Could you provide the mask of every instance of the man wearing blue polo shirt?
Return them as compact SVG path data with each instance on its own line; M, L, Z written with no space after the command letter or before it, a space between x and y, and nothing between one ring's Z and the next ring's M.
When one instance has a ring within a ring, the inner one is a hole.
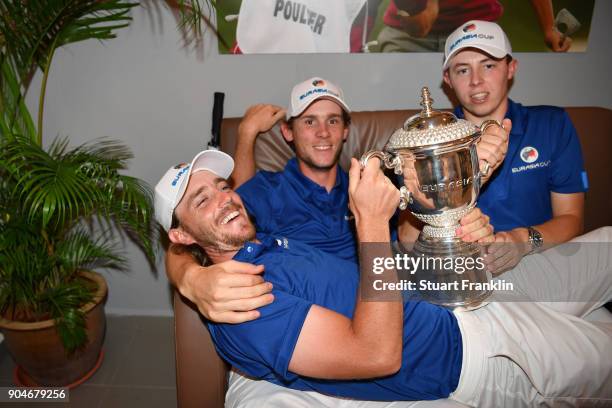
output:
M522 256L541 247L543 243L559 243L567 241L582 233L584 199L587 183L580 146L576 131L567 113L561 108L546 106L525 107L508 98L509 87L517 69L517 60L513 58L510 42L500 26L491 22L474 20L461 25L446 40L443 80L454 92L461 105L454 113L478 125L488 119L512 121L507 154L502 165L481 190L478 203L482 211L489 216L496 232L496 242L525 243L529 245L504 245L494 254L498 259L496 267L500 270L506 270L517 264Z
M394 267L386 267L378 276L371 267L373 256L392 257L390 244L381 248L380 243L390 241L389 221L399 201L399 192L382 173L376 161L361 171L357 160L352 160L348 187L350 204L360 242L361 273L354 264L298 241L255 231L239 196L230 188L226 179L232 171L233 161L226 153L204 150L191 163L170 168L155 188L156 217L173 243L199 246L214 264L232 259L267 264L266 277L274 284L275 302L261 308L261 318L239 324L207 323L218 352L233 366L250 375L291 389L316 391L336 396L384 401L449 398L471 406L521 406L604 403L612 394L612 361L604 356L612 353L612 331L609 325L598 326L532 302L493 303L476 311L454 313L426 302L402 301L397 292L367 298L362 294L380 277L391 283L398 278ZM608 261L590 269L610 286L610 252L584 248L591 255ZM601 285L584 284L593 288L592 301L605 301L599 293ZM560 273L571 275L571 267L564 267ZM609 289L603 296L610 298Z
M351 215L348 208L348 176L339 166L338 161L344 142L348 136L350 123L349 108L344 100L342 90L331 82L321 78L311 78L296 85L291 92L288 120L281 122L281 130L287 142L292 143L296 156L289 161L282 172L259 171L256 175L247 171L255 168L244 161L254 156L245 150L253 146L258 133L269 129L274 123L264 123L258 131L243 132L237 145L236 160L240 165L232 176L237 190L261 231L295 238L347 260L355 262L357 258ZM247 114L243 122L245 126L254 121L260 122L265 120L265 115L258 113L253 115Z

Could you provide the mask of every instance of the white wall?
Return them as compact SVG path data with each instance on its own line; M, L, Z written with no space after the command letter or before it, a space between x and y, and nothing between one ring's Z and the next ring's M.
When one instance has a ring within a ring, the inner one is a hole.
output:
M132 148L135 155L129 174L143 179L153 185L169 166L189 159L208 141L214 91L226 92L225 116L240 116L250 104L266 101L286 106L291 85L310 76L319 75L339 83L345 90L346 98L354 110L417 108L420 87L426 85L430 87L438 108L449 107L450 103L441 90L441 53L420 54L223 56L217 55L214 43L209 45L202 61L194 53L183 50L173 17L166 9L159 20L141 9L133 11L134 21L130 27L121 31L118 38L102 44L92 41L69 47L58 52L50 74L45 115L45 138L47 142L56 134L69 135L75 145L104 135L120 139ZM612 2L599 0L596 4L587 53L561 55L547 54L516 54L521 64L511 96L525 104L554 104L564 106L601 106L612 108L612 52L608 41L612 36ZM142 255L130 244L125 245L131 261L131 272L106 274L111 289L106 309L112 313L137 314L171 314L171 306L168 285L163 268L154 276ZM35 107L37 82L27 101Z

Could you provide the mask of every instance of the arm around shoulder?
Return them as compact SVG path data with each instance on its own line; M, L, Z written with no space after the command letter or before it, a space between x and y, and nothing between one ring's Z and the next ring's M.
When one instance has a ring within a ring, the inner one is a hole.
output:
M273 287L260 276L264 269L262 265L254 265L235 261L231 261L209 266L202 266L187 249L179 245L172 244L166 254L166 272L171 283L178 289L179 293L194 303L205 318L218 323L239 323L259 318L259 313L256 309L272 302L274 298L270 292Z

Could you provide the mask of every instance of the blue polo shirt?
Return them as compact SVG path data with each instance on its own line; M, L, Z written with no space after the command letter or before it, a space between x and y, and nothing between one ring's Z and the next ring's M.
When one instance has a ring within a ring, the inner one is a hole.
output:
M286 165L284 171L280 172L259 171L256 175L236 190L241 197L248 212L253 218L257 231L272 234L294 238L346 260L356 261L357 257L353 218L348 209L348 174L338 166L336 181L334 186L330 192L302 174L298 166L297 160L293 157Z
M346 261L295 240L258 234L259 243L248 243L235 255L234 260L266 265L265 279L274 284L275 302L259 309L261 316L256 320L239 324L219 324L207 322L212 337L219 354L232 365L248 375L298 390L312 390L330 395L367 400L429 400L447 397L457 387L461 370L462 354L462 340L456 319L450 311L428 303L410 301L404 303L404 322L402 367L395 375L369 380L338 381L314 379L300 376L289 371L288 366L301 330L311 305L316 304L352 318L358 292L359 274L356 263Z
M526 107L509 99L508 111L505 116L512 121L512 126L506 158L487 183L482 188L478 201L479 208L490 217L490 222L497 231L506 231L514 228L541 224L553 218L550 192L569 194L587 191L588 185L579 140L575 129L567 113L561 108L549 106L540 106ZM458 117L465 118L459 106L454 112Z

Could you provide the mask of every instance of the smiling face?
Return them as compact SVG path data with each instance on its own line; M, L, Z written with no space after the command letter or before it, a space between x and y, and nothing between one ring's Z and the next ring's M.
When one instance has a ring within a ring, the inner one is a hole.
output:
M504 58L495 59L482 51L474 49L466 49L454 56L450 62L449 67L444 73L444 80L454 91L464 110L467 119L478 124L487 119L495 119L499 121L503 119L507 109L507 97L509 89L509 82L514 76L517 64L516 59L509 62Z
M327 99L319 99L313 103L298 117L294 119L291 128L285 124L282 128L285 139L294 143L297 158L302 168L306 168L312 171L327 171L335 167L341 152L343 143L348 135L348 127L344 122L342 109L337 103Z
M170 229L168 234L172 242L186 245L197 244L203 248L209 256L240 249L244 243L255 238L255 228L249 219L240 197L229 186L226 180L208 171L199 171L191 175L187 188L179 204L175 209L175 214L179 221L179 227Z

